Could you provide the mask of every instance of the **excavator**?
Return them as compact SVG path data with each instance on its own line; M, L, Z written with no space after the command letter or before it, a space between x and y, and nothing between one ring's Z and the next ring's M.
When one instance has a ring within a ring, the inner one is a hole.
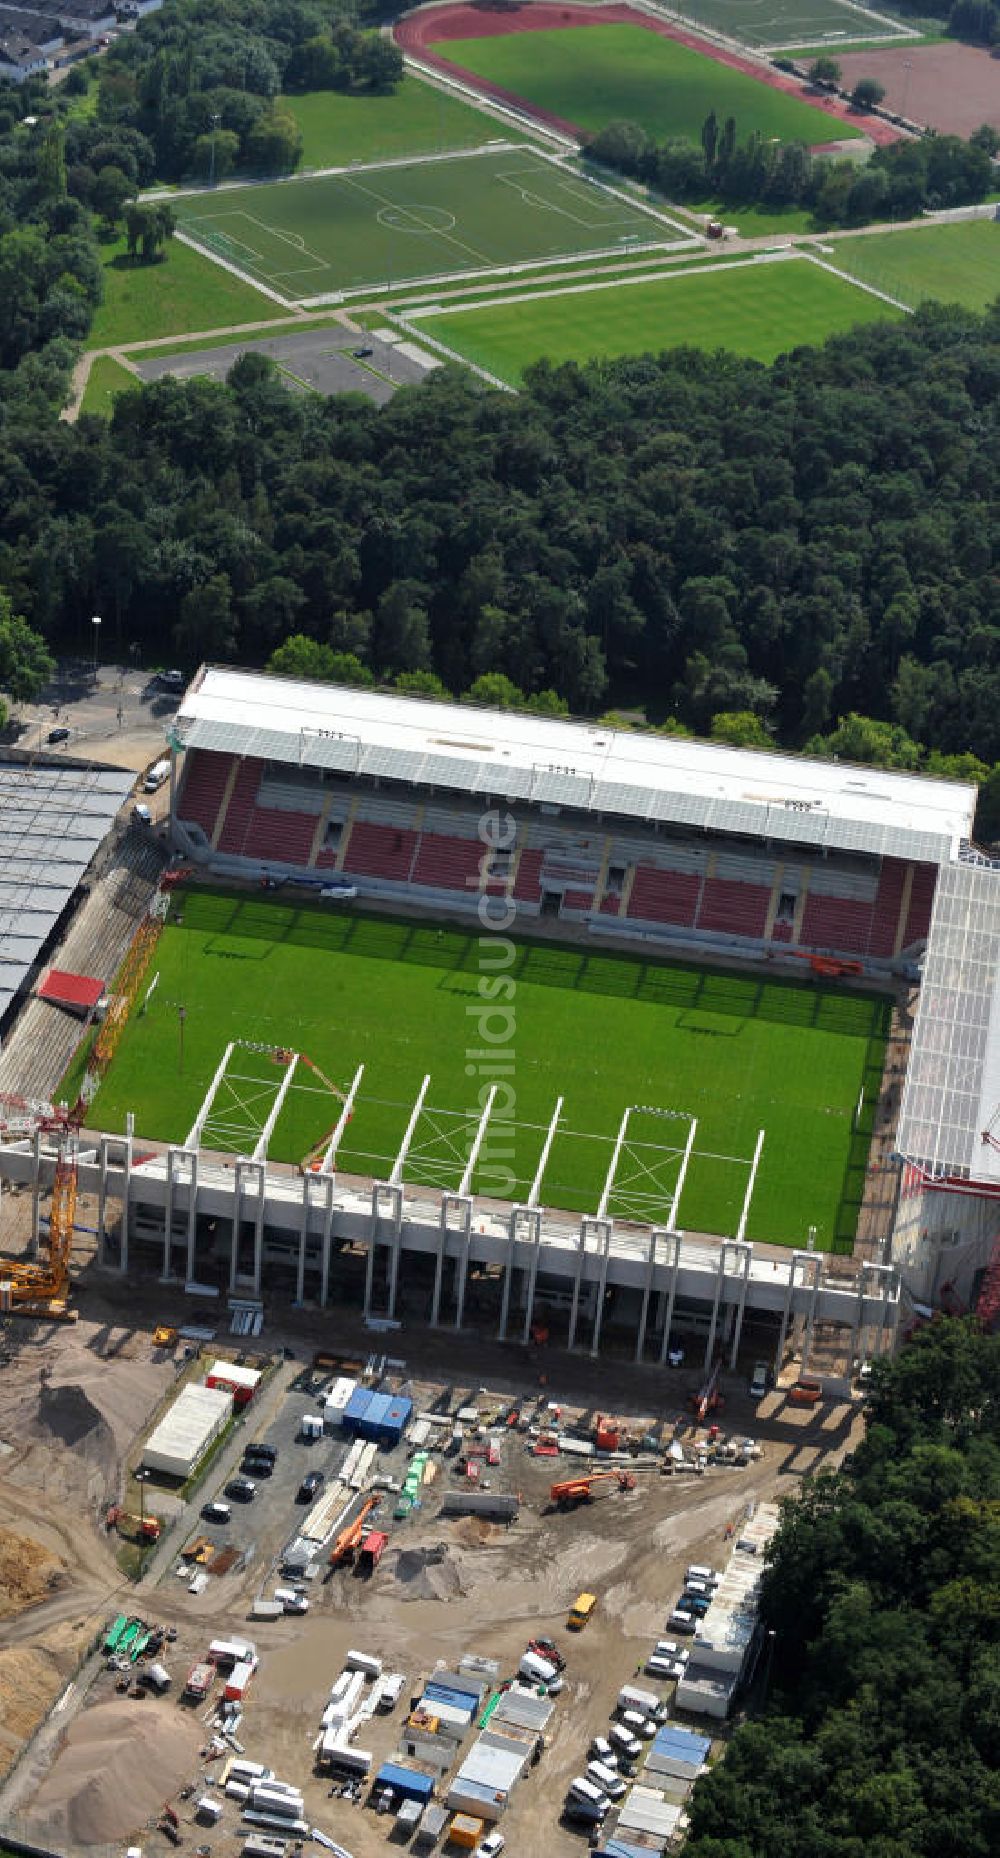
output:
M606 1470L552 1484L550 1491L550 1501L562 1507L589 1500L607 1486L607 1495L614 1489L624 1493L636 1488L636 1479L633 1473L623 1470Z
M75 1322L78 1312L68 1310L69 1263L76 1207L78 1157L76 1133L79 1124L66 1106L5 1094L0 1096L0 1136L14 1140L40 1132L55 1132L59 1141L51 1197L47 1243L47 1258L36 1262L0 1260L0 1312Z
M381 1497L377 1494L367 1496L353 1519L340 1530L335 1540L329 1556L330 1567L334 1568L352 1563L366 1532L365 1523L368 1516L379 1504Z

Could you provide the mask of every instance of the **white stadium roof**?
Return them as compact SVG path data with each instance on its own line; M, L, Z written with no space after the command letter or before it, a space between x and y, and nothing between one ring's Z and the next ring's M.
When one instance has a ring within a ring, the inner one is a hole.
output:
M913 1037L896 1138L898 1152L932 1176L1000 1184L1000 1152L982 1138L1000 1110L1000 870L965 861L942 872L938 878ZM1000 1119L990 1132L1000 1141Z
M224 668L202 667L185 696L170 734L173 744L348 774L369 776L503 800L547 804L575 810L877 856L884 855L936 864L949 863L971 834L977 789L969 784L675 738L620 732L591 723L548 718L278 678Z
M48 937L106 835L136 779L128 770L51 766L11 761L0 763L0 1013L4 1012L25 980Z

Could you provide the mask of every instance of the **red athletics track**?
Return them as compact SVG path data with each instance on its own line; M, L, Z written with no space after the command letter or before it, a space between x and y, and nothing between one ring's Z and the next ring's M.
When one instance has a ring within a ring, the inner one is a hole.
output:
M675 41L700 54L820 109L835 119L861 129L879 146L899 140L898 131L883 121L853 112L841 100L804 93L802 84L767 65L731 52L673 23L657 21L622 4L595 6L546 4L546 0L527 0L527 4L505 4L503 10L489 11L467 4L427 6L405 16L392 29L400 49L447 73L457 73L483 93L581 141L588 135L581 127L533 106L518 94L506 90L454 64L433 48L448 41L605 24L625 24L640 27Z

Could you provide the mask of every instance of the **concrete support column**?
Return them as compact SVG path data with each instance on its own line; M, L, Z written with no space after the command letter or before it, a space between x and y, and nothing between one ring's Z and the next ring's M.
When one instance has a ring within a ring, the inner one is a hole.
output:
M539 1213L537 1226L532 1235L533 1241L526 1294L525 1313L522 1341L526 1345L530 1340L540 1255L541 1233L541 1219Z
M667 1230L664 1234L665 1242L665 1261L669 1274L669 1286L663 1313L662 1336L658 1365L663 1366L666 1362L669 1350L681 1255L682 1235L676 1231Z
M166 1182L162 1268L159 1282L166 1283L171 1280L171 1244L178 1149L171 1145L166 1154Z
M128 1121L129 1129L123 1143L118 1144L123 1150L123 1189L121 1199L119 1266L123 1273L128 1270L133 1170L133 1154L132 1119L130 1114Z
M714 1353L719 1314L726 1274L726 1260L727 1240L720 1245L718 1268L716 1278L711 1319L704 1360L704 1369L707 1374L711 1365Z
M473 1203L470 1195L468 1202L468 1217L463 1223L461 1230L461 1240L456 1283L456 1304L455 1329L462 1328L469 1263L470 1262Z
M603 1218L585 1215L581 1221L574 1279L574 1284L567 1342L567 1347L572 1349L575 1343L584 1267L589 1249L589 1242L592 1237L596 1241L595 1250L603 1247L609 1222Z
M239 1233L242 1224L244 1201L251 1182L256 1190L254 1214L254 1241L253 1294L256 1299L261 1295L266 1164L245 1160L237 1160L235 1168L235 1191L233 1247L230 1276L230 1289L235 1292L239 1251Z
M40 1171L41 1147L41 1130L37 1126L32 1135L33 1158L31 1245L30 1257L34 1260L38 1259L40 1244L40 1200L41 1194Z
M311 1186L312 1175L307 1169L303 1174L301 1184L301 1202L299 1226L299 1242L297 1264L296 1291L296 1303L300 1305L304 1302L306 1255L309 1224L312 1203Z
M187 1282L194 1280L196 1263L197 1212L199 1177L199 1154L197 1150L188 1151L189 1171L189 1195L187 1220L185 1277Z
M397 1184L388 1189L386 1196L389 1201L388 1217L391 1229L391 1240L388 1299L388 1315L391 1320L395 1320L402 1244L403 1198L403 1187Z
M99 1146L99 1164L100 1168L98 1194L97 1231L97 1253L98 1263L103 1266L107 1261L107 1241L106 1218L109 1139L105 1136L101 1136Z
M736 1255L739 1281L737 1312L730 1358L730 1368L734 1370L736 1366L749 1285L752 1262L752 1248L750 1244L742 1241L734 1241L731 1248Z
M335 1181L332 1173L321 1173L319 1177L323 1183L323 1227L321 1243L320 1307L326 1309L329 1297L329 1286L334 1210L334 1191Z
M807 1370L812 1346L816 1309L822 1277L822 1259L820 1254L807 1252L808 1266L807 1273L809 1296L806 1316L801 1365L802 1373Z
M613 1220L609 1218L603 1221L601 1261L597 1300L592 1336L591 1355L595 1357L598 1355L604 1308L610 1251L613 1233Z
M445 1192L442 1196L440 1212L439 1233L431 1316L431 1327L438 1326L443 1283L443 1275L449 1232L458 1231L461 1243L467 1252L471 1234L472 1202L470 1197ZM453 1212L457 1214L457 1225L452 1223Z
M373 1184L367 1254L363 1312L366 1322L371 1313L373 1290L375 1255L378 1225L378 1200L379 1184Z
M664 1228L650 1227L648 1237L647 1267L644 1283L634 1360L638 1363L642 1362L644 1348L649 1306L652 1290L658 1240L662 1235Z
M803 1261L811 1255L794 1249L789 1258L788 1275L774 1366L775 1381L777 1382L783 1363L783 1355L793 1308L797 1277Z

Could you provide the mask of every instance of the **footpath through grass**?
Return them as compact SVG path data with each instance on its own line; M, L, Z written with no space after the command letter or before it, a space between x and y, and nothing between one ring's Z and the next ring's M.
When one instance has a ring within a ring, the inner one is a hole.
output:
M191 890L177 894L155 958L160 982L145 1014L133 1018L91 1113L92 1126L119 1131L132 1108L140 1135L183 1141L230 1038L291 1047L307 1054L342 1088L364 1062L365 1079L338 1161L346 1171L382 1175L395 1155L425 1071L432 1074L428 1100L439 1115L418 1125L406 1174L413 1180L457 1187L481 1105L477 1050L503 1051L515 1101L504 1100L504 1127L490 1132L484 1154L488 1166L508 1161L513 1178L503 1183L479 1169L476 1184L514 1199L525 1194L557 1096L565 1095L564 1130L555 1141L541 1196L545 1204L594 1210L624 1107L642 1104L698 1116L699 1129L680 1216L685 1227L733 1232L747 1178L747 1168L709 1155L750 1159L759 1127L768 1130L748 1232L755 1238L795 1244L815 1224L822 1247L850 1247L863 1183L869 1133L853 1128L860 1090L874 1100L880 1076L889 1003L880 998L538 942L522 942L506 972L515 984L510 1010L495 999L496 968L475 935L456 929L224 892ZM335 1123L340 1106L308 1070L301 1068L270 1143L274 1160L299 1160ZM645 1116L633 1128L655 1173L645 1184L655 1197L677 1172L659 1152L687 1126ZM239 1052L240 1095L263 1092L261 1121L284 1072L262 1053ZM481 995L482 974L493 977L493 1002ZM178 1008L186 1008L182 1056Z
M450 97L443 91L407 74L392 96L353 95L329 91L292 95L282 99L297 121L304 137L302 167L327 167L476 146L504 136L504 128L496 119Z
M113 411L115 399L120 392L140 387L141 383L132 373L112 357L98 356L92 363L80 409L81 414L96 414L109 418Z
M529 365L545 357L555 363L609 358L689 346L711 351L721 348L768 363L796 346L820 344L831 335L869 321L891 319L902 313L801 258L777 261L702 267L676 277L544 295L448 313L412 316L407 320L416 331L425 330L461 356L516 386Z
M676 42L636 25L580 27L440 43L435 50L452 64L508 90L536 106L588 131L596 131L614 120L635 121L660 143L669 137L686 136L698 143L705 118L714 109L720 124L733 115L741 143L752 133L813 145L860 135L862 131L799 99Z
M1000 226L996 221L982 219L948 224L935 224L906 231L867 234L856 238L832 240L828 262L913 307L930 298L983 312L1000 294Z
M87 342L88 348L97 349L265 320L282 315L280 305L179 240L171 239L161 263L143 265L129 262L123 238L103 247L104 301L96 313Z

